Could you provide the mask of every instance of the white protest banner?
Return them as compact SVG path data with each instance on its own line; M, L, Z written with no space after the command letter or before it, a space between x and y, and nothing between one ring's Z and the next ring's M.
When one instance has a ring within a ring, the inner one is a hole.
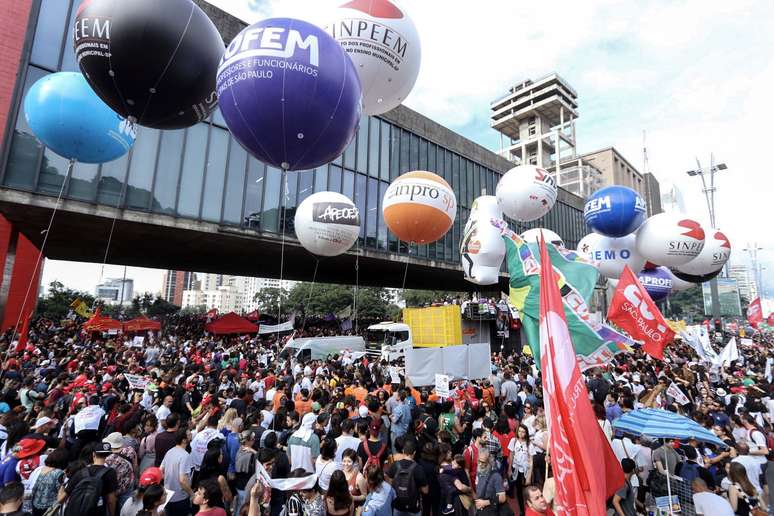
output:
M678 404L683 405L690 403L690 401L674 382L672 382L666 391L667 395L675 399Z
M144 338L141 336L135 336L133 339L131 346L134 347L143 347L144 343Z
M129 384L130 388L138 390L144 390L147 385L149 381L148 378L143 377L143 376L125 373L124 376Z
M291 318L291 320L285 322L277 325L269 325L261 324L258 333L261 334L267 334L281 332L292 331L294 326L294 322Z
M389 368L390 382L392 384L400 384L400 378L398 370L395 366L390 366Z
M740 345L742 346L749 347L753 345L753 340L749 338L741 338L739 342Z
M449 387L450 377L447 375L435 373L435 390L437 395L442 398L450 398L450 389Z

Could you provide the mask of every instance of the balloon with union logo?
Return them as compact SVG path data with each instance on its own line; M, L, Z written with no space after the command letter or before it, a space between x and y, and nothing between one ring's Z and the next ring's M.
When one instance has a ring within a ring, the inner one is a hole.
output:
M463 237L460 247L461 260L465 279L477 285L490 285L499 282L500 269L506 253L505 244L501 236L501 231L490 223L492 219L502 219L502 213L498 205L496 197L490 195L478 197L474 200L469 218L464 228Z
M557 189L555 181L546 170L532 165L522 165L509 170L499 181L496 187L496 195L499 206L505 215L517 221L528 222L540 218L551 210L557 200Z
M694 283L702 283L710 280L719 275L730 256L731 250L731 245L729 240L723 232L717 229L709 228L706 240L704 246L699 254L695 258L683 265L678 266L672 271L674 275L683 280Z
M296 235L304 248L316 255L329 257L339 255L350 249L358 237L360 230L360 215L358 209L352 201L344 195L336 192L323 191L315 193L303 200L296 210L294 222Z
M669 267L677 267L688 263L700 254L705 244L705 234L704 230L699 222L683 214L661 213L648 218L637 231L636 240L636 247L640 254L651 263Z
M85 163L104 163L118 158L128 152L135 140L135 131L132 125L109 108L94 92L80 73L74 72L60 72L45 76L34 83L26 95L24 101L24 111L27 122L35 136L45 145L57 154L70 160Z
M640 271L637 275L639 281L651 297L653 301L660 301L667 298L672 291L672 282L671 275L666 267L658 267L654 269Z
M578 244L577 251L595 264L602 275L608 278L618 279L623 271L624 267L628 265L631 270L638 271L644 267L645 260L636 249L635 243L636 239L633 234L618 238L607 237L596 233L589 233Z
M352 60L337 42L323 30L307 22L286 18L273 18L260 21L241 31L228 46L217 71L217 91L222 114L233 136L258 160L286 171L312 169L332 161L343 152L356 133L361 115L361 86Z
M80 69L95 92L117 113L141 125L161 129L175 129L188 127L206 119L217 104L215 89L215 74L224 49L224 43L216 27L203 11L191 0L83 0L77 9L74 30L74 48Z
M624 186L614 185L595 191L587 200L584 207L584 222L595 232L610 237L618 238L629 234L636 230L644 222L646 215L646 204L640 195L632 189Z
M456 217L457 205L456 197L450 185L441 177L431 172L423 171L406 172L394 180L387 189L384 196L382 206L383 217L388 227L400 240L417 244L425 244L434 242L442 238L452 226Z
M352 59L360 79L363 91L363 111L369 115L379 115L391 110L399 105L411 92L418 76L421 58L421 50L418 32L413 22L404 10L389 0L350 0L338 7L325 29L344 49Z
M564 247L564 242L560 236L552 230L544 228L534 228L524 232L520 235L522 239L530 243L540 243L541 232L546 243L552 243L557 246Z

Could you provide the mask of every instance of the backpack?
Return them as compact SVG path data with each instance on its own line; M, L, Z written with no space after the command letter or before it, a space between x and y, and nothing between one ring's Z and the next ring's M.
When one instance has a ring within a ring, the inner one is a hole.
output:
M381 459L386 449L386 443L382 442L381 446L378 451L375 455L371 453L370 448L368 444L368 440L364 438L363 441L363 446L367 459L363 469L365 473L365 471L368 467L372 465L377 467L381 467Z
M392 485L397 497L393 500L392 507L397 510L405 512L416 512L419 500L419 496L413 474L414 470L417 466L417 462L413 462L410 466L404 467L397 463L398 470L393 481Z
M82 516L95 514L102 497L103 483L102 479L109 469L108 467L101 467L97 474L93 474L86 468L86 475L76 485L67 499L65 508L61 516Z

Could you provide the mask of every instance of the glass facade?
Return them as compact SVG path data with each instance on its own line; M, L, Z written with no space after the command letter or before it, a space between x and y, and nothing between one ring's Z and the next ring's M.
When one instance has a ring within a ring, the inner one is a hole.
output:
M314 192L328 190L340 192L352 199L360 209L362 222L359 246L366 249L412 255L420 259L459 263L459 242L473 199L484 192L492 194L502 171L496 171L388 121L375 117L363 117L357 135L343 155L330 164L311 170L285 174L254 159L231 137L220 114L217 110L207 122L182 130L166 131L139 127L137 141L129 154L115 161L101 165L76 164L64 194L65 198L273 233L284 231L292 237L295 210L299 203ZM381 216L381 201L389 182L405 171L425 169L438 173L451 184L457 196L459 208L454 226L443 239L433 244L417 246L398 241L388 230ZM17 109L15 128L5 154L0 182L3 187L57 196L66 172L66 161L41 145L30 132L21 109ZM31 85L39 78L56 71L77 71L69 32L77 1L43 0L21 94L16 103L17 107ZM557 231L572 248L585 233L582 211L558 201L556 207L543 219L527 225L513 225L520 230L543 225Z

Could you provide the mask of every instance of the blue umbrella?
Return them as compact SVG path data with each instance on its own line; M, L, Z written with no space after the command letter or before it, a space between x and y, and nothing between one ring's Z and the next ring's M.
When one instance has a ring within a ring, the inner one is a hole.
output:
M663 439L679 439L684 440L695 439L699 441L713 444L723 447L727 445L710 431L704 428L690 418L665 410L646 408L629 412L625 414L613 422L613 427L617 430L634 435Z

